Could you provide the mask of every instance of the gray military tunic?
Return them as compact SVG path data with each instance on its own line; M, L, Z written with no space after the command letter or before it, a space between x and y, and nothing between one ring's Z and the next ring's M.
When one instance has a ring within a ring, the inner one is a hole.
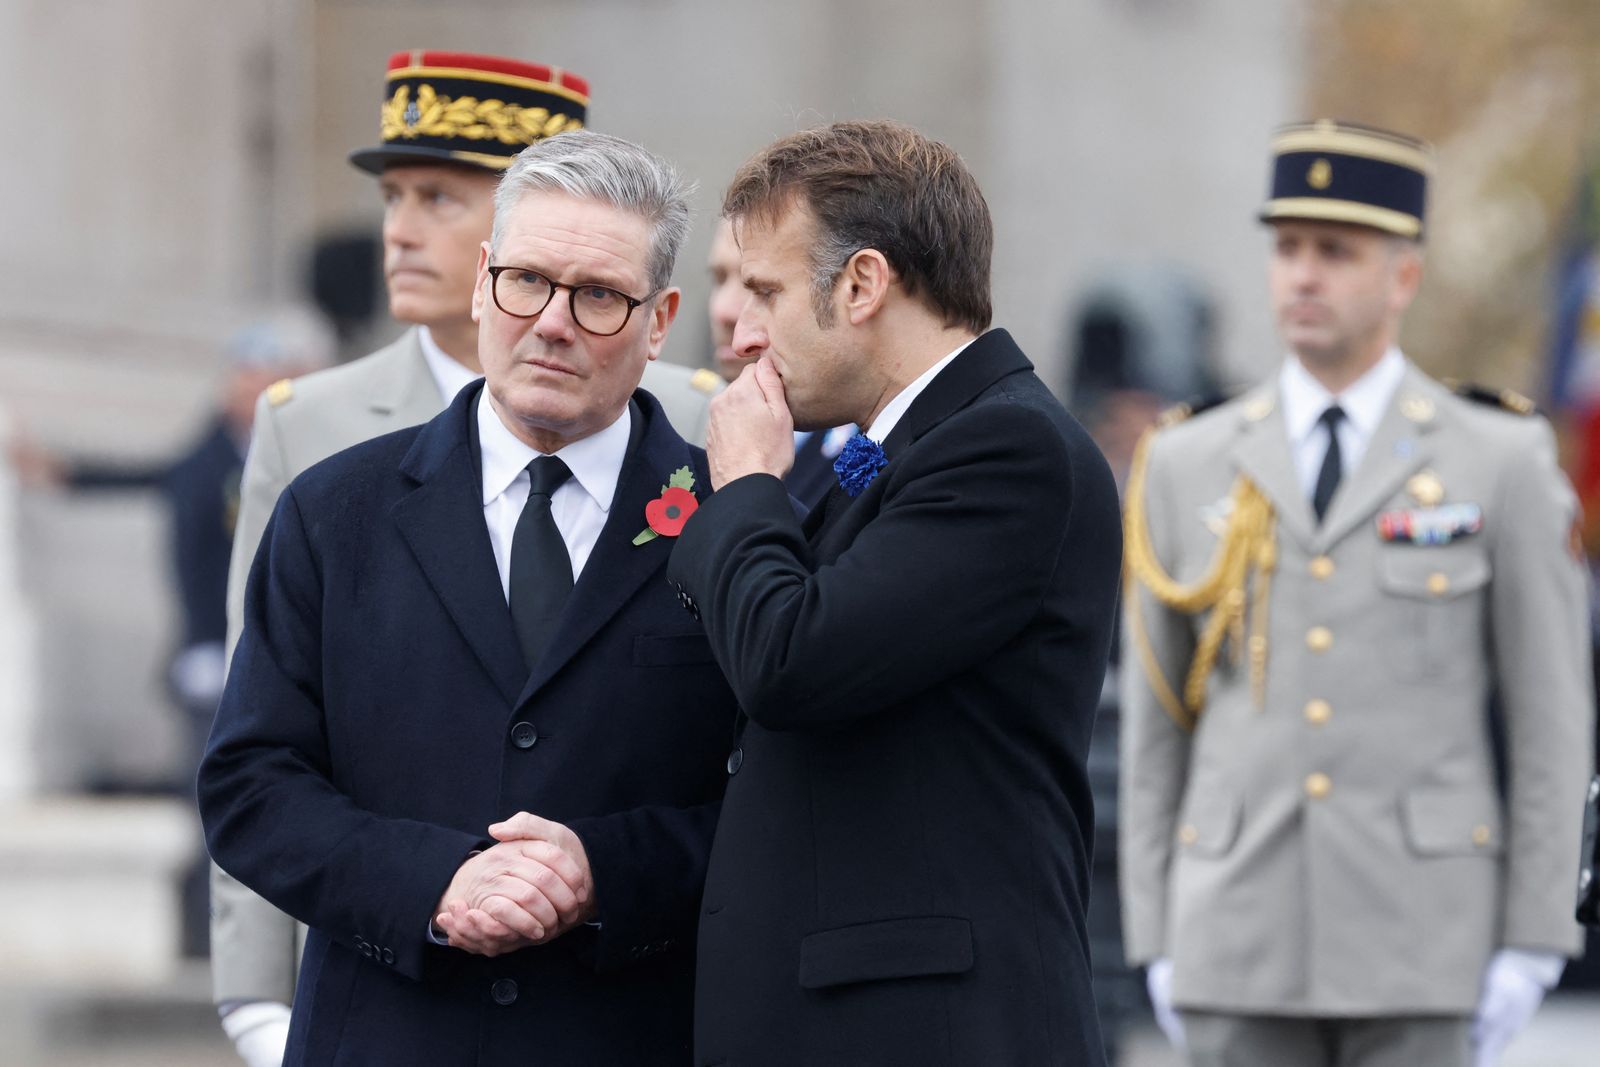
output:
M1131 511L1123 682L1121 876L1127 952L1132 963L1174 960L1173 1000L1179 1008L1245 1014L1329 1016L1466 1015L1474 1010L1489 955L1502 946L1573 955L1582 942L1571 915L1583 794L1593 748L1586 576L1568 545L1576 507L1545 421L1464 400L1409 366L1358 468L1348 474L1319 527L1292 464L1275 383L1152 436L1139 513ZM1203 576L1233 523L1263 499L1272 522L1270 551L1250 556L1249 579L1226 603L1243 611L1205 680L1203 709L1184 707L1183 688L1205 617L1175 609L1151 592L1151 568L1182 585ZM1498 793L1486 710L1498 691L1508 731L1508 794ZM1135 558L1133 518L1143 519L1148 534L1146 558Z

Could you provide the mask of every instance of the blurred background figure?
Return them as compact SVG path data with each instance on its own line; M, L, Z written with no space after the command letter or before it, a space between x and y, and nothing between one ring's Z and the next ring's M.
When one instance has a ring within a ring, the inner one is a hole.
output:
M183 756L167 782L105 780L98 784L103 791L165 787L188 797L222 688L225 667L226 597L230 553L239 507L240 481L258 397L273 383L329 365L335 352L335 335L319 312L300 306L286 306L256 320L232 338L225 357L226 367L213 416L197 439L171 463L126 465L113 458L63 454L22 435L11 440L10 459L22 483L30 488L76 492L139 490L161 493L169 516L169 569L180 608L180 629L165 678L182 721ZM185 878L182 893L184 954L204 957L208 941L207 861L201 853Z
M1432 148L1404 135L1325 120L1282 128L1272 139L1271 191L1259 218L1271 227L1268 285L1287 356L1279 372L1238 400L1188 420L1179 412L1141 446L1127 488L1126 646L1138 651L1138 668L1123 671L1122 894L1129 960L1144 965L1158 1020L1196 1067L1387 1067L1408 1063L1495 1067L1583 943L1573 917L1582 799L1592 771L1593 693L1574 492L1556 464L1553 434L1526 399L1504 390L1446 389L1412 366L1398 348L1400 323L1418 291ZM1497 777L1490 699L1504 708L1503 777Z
M1577 184L1556 251L1547 379L1542 392L1545 407L1556 427L1562 447L1563 464L1579 497L1581 523L1576 532L1590 569L1591 583L1600 573L1600 164L1600 160L1589 167ZM1600 932L1589 930L1586 955L1570 964L1562 981L1566 988L1600 989ZM1592 597L1590 607L1590 637L1596 673L1596 689L1600 692L1600 614ZM1597 735L1596 759L1600 763L1600 739Z

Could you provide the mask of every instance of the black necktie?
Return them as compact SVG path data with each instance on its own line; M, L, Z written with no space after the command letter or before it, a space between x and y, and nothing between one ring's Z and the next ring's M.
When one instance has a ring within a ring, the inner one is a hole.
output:
M536 666L550 640L573 587L572 565L569 554L551 511L551 495L572 474L563 461L551 456L541 456L527 465L531 483L528 499L515 527L510 557L509 600L513 624L529 670Z
M1323 518L1342 477L1342 458L1336 430L1338 425L1345 417L1343 410L1336 404L1326 409L1319 419L1319 423L1327 428L1328 446L1315 485L1312 504L1319 525Z

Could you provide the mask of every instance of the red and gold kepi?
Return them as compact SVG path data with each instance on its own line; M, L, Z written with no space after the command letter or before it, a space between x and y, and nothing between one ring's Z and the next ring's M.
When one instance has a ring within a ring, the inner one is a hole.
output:
M1271 141L1274 159L1269 198L1259 217L1266 222L1282 219L1306 219L1359 224L1408 238L1420 238L1423 232L1427 186L1433 167L1433 151L1425 142L1396 133L1348 123L1323 120L1280 128Z
M494 56L438 51L397 52L390 58L381 113L381 144L352 152L350 162L376 175L389 166L407 163L452 163L501 172L523 148L557 134L585 126L589 91L586 79L558 68Z

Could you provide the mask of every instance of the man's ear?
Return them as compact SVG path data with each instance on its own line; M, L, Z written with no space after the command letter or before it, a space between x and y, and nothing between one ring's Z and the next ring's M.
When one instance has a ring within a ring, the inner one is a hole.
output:
M1423 273L1423 256L1421 247L1415 243L1407 241L1396 253L1394 302L1396 311L1403 312L1411 305L1419 290Z
M882 309L895 278L893 269L880 251L867 247L855 253L845 265L836 292L843 301L844 309L852 325L860 325L878 313Z
M471 307L471 319L476 323L480 322L484 303L489 297L489 277L487 269L489 265L490 247L489 242L481 242L480 247L480 254L477 267L477 273Z
M658 358L669 329L676 316L681 301L681 290L674 287L665 290L657 299L650 315L650 325L648 337L648 359L653 360Z

